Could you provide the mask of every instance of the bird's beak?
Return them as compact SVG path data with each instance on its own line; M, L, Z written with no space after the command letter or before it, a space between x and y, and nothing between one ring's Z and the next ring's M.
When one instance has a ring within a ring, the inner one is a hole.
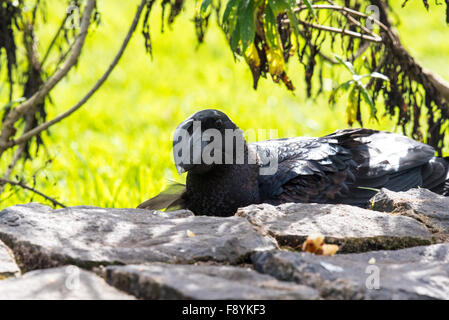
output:
M192 118L188 118L177 127L174 133L173 142L173 152L176 168L179 174L186 172L193 168L195 164L201 164L201 154L204 144L201 140L201 126L199 120L197 125L193 124L195 122ZM193 134L188 133L193 131ZM198 150L193 149L198 147Z
M185 172L187 171L181 166L182 165L176 164L175 166L179 175L180 175Z

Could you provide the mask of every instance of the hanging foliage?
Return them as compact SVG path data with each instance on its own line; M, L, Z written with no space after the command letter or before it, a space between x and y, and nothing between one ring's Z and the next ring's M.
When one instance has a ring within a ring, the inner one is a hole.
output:
M363 126L362 115L366 106L369 117L373 119L379 119L376 104L380 95L385 105L386 115L396 117L398 126L402 127L404 133L430 144L441 153L445 134L449 125L449 116L448 97L444 97L435 86L435 79L423 70L402 46L389 16L392 10L387 1L347 0L336 1L290 0L196 0L194 22L198 42L203 42L211 15L216 13L218 23L226 36L233 55L243 57L250 69L253 76L253 85L256 90L260 77L270 76L275 83L283 83L288 90L294 90L299 80L289 78L287 64L294 55L304 67L305 72L304 85L305 92L309 98L323 93L323 75L331 69L341 64L347 71L348 79L341 79L337 72L332 82L336 84L329 100L334 103L338 92L348 92L348 101L346 113L348 125L352 125L356 122ZM161 0L162 7L170 6L170 14L166 19L169 24L173 23L185 4L183 0ZM155 0L149 0L144 26L147 49L151 47L148 25L148 15ZM419 118L425 113L427 117L427 128L423 129ZM449 23L449 0L445 0L446 19ZM429 1L422 0L424 11L429 9ZM312 88L315 83L319 84L319 88ZM406 5L408 1L404 0L402 6ZM437 1L435 5L443 5Z

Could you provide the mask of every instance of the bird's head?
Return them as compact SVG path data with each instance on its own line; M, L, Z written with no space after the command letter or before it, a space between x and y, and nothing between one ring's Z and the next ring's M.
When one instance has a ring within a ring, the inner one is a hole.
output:
M217 165L224 164L239 163L239 158L243 156L243 150L246 143L242 132L231 120L227 115L218 110L211 109L207 109L195 113L179 124L174 133L173 142L173 151L176 168L180 174L187 171L197 174L201 174L207 172Z

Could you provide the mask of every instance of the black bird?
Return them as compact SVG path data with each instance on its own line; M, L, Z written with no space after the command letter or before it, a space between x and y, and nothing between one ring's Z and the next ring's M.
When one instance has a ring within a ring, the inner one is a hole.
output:
M173 145L175 163L179 173L187 172L186 185L175 184L157 196L140 204L138 208L152 209L156 210L166 208L186 208L199 215L229 216L234 214L239 207L259 203L279 204L289 202L342 203L366 207L370 198L382 187L395 191L405 191L411 188L422 187L447 196L449 189L448 173L449 163L448 158L435 157L435 150L430 146L401 135L368 129L351 129L339 130L329 135L317 138L302 137L277 139L253 143L246 143L243 133L222 111L209 109L197 112L180 124L175 131ZM232 133L230 140L225 140L228 133Z

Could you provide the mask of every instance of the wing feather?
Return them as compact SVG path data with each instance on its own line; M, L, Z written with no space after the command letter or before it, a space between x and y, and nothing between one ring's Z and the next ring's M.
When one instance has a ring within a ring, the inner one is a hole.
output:
M300 202L337 202L363 206L376 193L376 189L384 187L397 191L406 190L415 187L425 185L433 186L440 185L446 177L448 166L447 161L433 161L435 152L433 148L404 136L396 134L368 129L340 130L330 135L320 138L297 138L270 140L253 144L256 148L258 153L273 154L278 154L278 170L274 175L266 176L260 176L259 182L262 198L273 203L289 201Z

